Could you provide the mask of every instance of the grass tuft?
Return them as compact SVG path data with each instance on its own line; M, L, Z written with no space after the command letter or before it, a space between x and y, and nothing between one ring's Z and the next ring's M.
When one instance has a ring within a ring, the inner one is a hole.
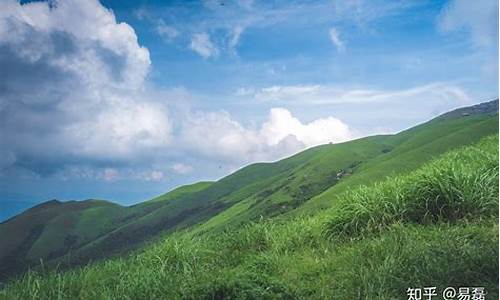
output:
M331 219L326 223L324 233L328 238L343 237L355 238L366 233L379 232L391 224L400 223L409 223L428 224L442 222L452 223L461 220L467 220L472 221L498 215L498 149L498 137L490 137L476 145L450 152L436 160L429 163L416 171L404 176L395 177L369 187L365 186L346 193L340 201L340 205L333 210Z

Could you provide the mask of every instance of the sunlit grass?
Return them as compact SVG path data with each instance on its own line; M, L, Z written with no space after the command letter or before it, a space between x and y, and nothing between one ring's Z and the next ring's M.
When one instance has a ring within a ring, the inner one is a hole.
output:
M325 230L326 235L334 238L341 235L349 237L354 237L362 233L379 231L391 224L398 223L415 223L424 224L440 222L455 222L459 220L468 220L472 221L497 215L498 199L498 141L496 137L491 137L474 146L450 152L439 159L428 164L408 175L395 177L370 187L362 187L345 194L341 200L342 204L337 207Z

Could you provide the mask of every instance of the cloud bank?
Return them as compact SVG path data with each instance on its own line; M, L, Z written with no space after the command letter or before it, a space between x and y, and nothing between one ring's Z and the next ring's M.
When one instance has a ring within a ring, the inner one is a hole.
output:
M201 112L196 113L184 121L183 131L180 136L180 144L185 146L187 151L194 151L197 155L228 160L233 162L244 161L248 162L266 160L274 160L307 148L321 144L342 142L354 138L354 134L351 128L340 120L333 117L321 118L305 124L292 115L286 108L272 108L269 113L266 121L261 124L260 128L246 128L236 121L226 112L211 112L207 113Z
M340 120L330 117L303 123L284 108L271 109L267 120L256 128L246 127L235 120L227 112L194 111L180 112L169 103L175 99L157 97L148 85L148 74L151 67L149 50L139 45L134 29L127 24L118 22L112 11L105 8L96 0L69 0L53 2L36 2L21 4L14 0L6 0L0 12L0 68L2 72L0 83L0 166L3 176L59 176L64 179L77 178L92 178L105 181L114 181L126 178L150 181L160 181L168 178L169 174L187 174L193 171L193 167L178 160L188 156L240 165L257 160L272 160L321 143L344 141L353 137L350 128ZM207 33L193 35L191 48L206 58L218 56L218 50L211 42ZM165 24L159 24L158 31L169 40L179 34ZM241 31L235 31L231 45L237 45Z
M151 63L148 50L138 44L135 32L128 24L117 22L112 12L101 5L98 1L72 0L53 2L35 2L23 5L13 0L3 1L0 16L0 68L2 72L0 92L0 123L2 139L1 151L7 154L9 165L16 165L39 173L50 172L61 161L80 161L84 159L96 162L127 159L139 155L152 148L161 147L169 143L171 127L166 108L159 103L145 100L143 89Z
M261 87L241 87L234 96L262 104L268 114L259 124L244 124L224 110L209 111L192 108L188 102L181 110L176 103L190 101L168 91L155 90L148 78L152 63L148 49L140 45L134 29L126 23L117 21L112 11L104 7L96 0L70 0L21 4L14 0L5 0L0 11L0 171L1 176L58 176L63 179L84 178L110 182L128 179L157 182L173 176L184 176L196 173L202 162L213 162L224 165L241 166L250 162L275 160L315 145L341 142L357 137L357 132L343 120L330 116L302 121L285 107L304 107L315 105L329 105L329 110L338 113L335 108L345 105L363 105L360 118L368 118L366 111L374 108L369 115L376 115L380 109L386 118L389 112L400 117L403 106L405 114L420 113L437 113L472 102L466 90L453 83L443 82L398 89L350 88L326 84L278 84ZM366 1L348 2L335 0L333 5L288 6L270 11L264 4L251 1L238 1L236 10L245 12L242 18L232 15L233 9L222 10L219 1L207 1L207 8L214 10L212 22L201 22L187 32L180 32L184 27L138 13L142 17L154 20L154 30L166 41L185 38L189 40L188 48L208 60L219 57L225 52L234 54L248 28L268 26L289 20L308 22L308 18L300 18L305 8L310 16L329 7L335 20L352 19L359 22L359 26L405 9L403 4L378 6ZM496 19L478 17L491 9L491 1L467 15L463 0L452 1L439 20L442 30L449 32L464 29L468 30L478 45L486 45L492 38L491 25ZM339 52L345 50L345 42L339 28L329 25L324 32ZM223 28L226 36L222 39L214 34ZM425 116L420 115L411 119L422 120Z

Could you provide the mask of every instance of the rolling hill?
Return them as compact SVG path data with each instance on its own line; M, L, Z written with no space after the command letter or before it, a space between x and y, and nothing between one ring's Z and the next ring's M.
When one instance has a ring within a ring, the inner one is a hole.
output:
M195 227L173 233L161 241L124 257L111 258L79 268L64 271L41 268L7 284L0 291L0 299L245 299L407 299L408 288L433 286L437 295L449 288L470 287L468 294L479 294L477 287L481 288L482 299L498 299L498 180L499 176L498 153L498 134L492 134L466 146L458 147L434 158L411 171L388 177L373 184L354 187L335 198L333 206L310 215L282 218L265 218L239 226L198 234Z
M126 207L100 200L60 202L55 200L38 205L0 224L0 278L7 278L39 264L42 259L45 265L70 266L84 264L90 261L126 253L186 229L189 236L198 237L234 230L248 223L264 219L286 220L315 215L322 211L339 209L343 202L339 200L347 192L362 185L371 185L384 180L389 176L402 175L416 170L436 157L456 148L476 143L484 137L498 133L498 100L489 102L450 112L425 123L394 135L373 136L339 144L321 145L276 162L252 164L215 182L203 182L181 187L148 201L130 207Z

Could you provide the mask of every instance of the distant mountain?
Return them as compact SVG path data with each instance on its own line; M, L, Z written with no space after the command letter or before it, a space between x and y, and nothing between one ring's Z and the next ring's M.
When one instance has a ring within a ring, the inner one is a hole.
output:
M382 135L369 137L338 144L330 144L311 148L288 158L272 163L259 163L250 165L216 182L202 182L181 187L154 199L130 207L126 207L100 200L61 202L55 200L38 205L7 221L0 224L0 273L4 278L20 272L31 266L37 265L42 258L47 264L74 265L131 251L174 231L190 228L193 234L222 230L228 226L235 227L253 220L276 217L285 218L296 215L309 214L334 205L337 196L350 188L383 180L387 175L404 173L414 170L435 157L457 147L474 143L484 137L498 132L498 100L450 112L430 121L394 135Z

